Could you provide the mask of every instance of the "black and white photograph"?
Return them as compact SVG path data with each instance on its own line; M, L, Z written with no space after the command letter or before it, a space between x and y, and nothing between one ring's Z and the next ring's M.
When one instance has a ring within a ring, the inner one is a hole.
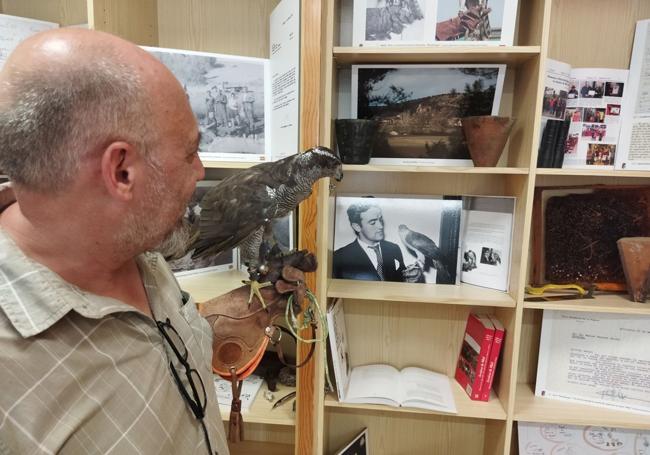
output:
M355 0L353 13L354 19L353 40L355 45L362 46L423 44L434 39L429 25L435 20L435 0Z
M482 250L480 262L483 264L495 266L502 263L501 256L501 252L493 248L487 247L483 247Z
M183 86L193 111L196 116L201 134L199 152L202 159L214 160L269 161L268 126L267 98L270 93L266 86L268 79L268 60L256 58L225 55L191 51L144 47L170 69Z
M335 455L368 455L370 454L368 446L368 430L366 427L362 432L355 437L348 445L338 451L337 451Z
M461 124L462 117L481 115L498 115L505 74L505 65L356 65L352 65L351 118L379 120L379 136L372 153L371 164L415 164L473 166L466 144Z
M354 0L352 23L353 23L353 46L392 46L437 44L442 45L512 45L518 4L516 0ZM346 23L348 19L343 11L341 21Z
M424 198L337 196L336 206L332 278L341 279L419 283L458 284L460 223L462 203L460 197L428 197Z
M237 266L237 251L234 249L215 255L210 255L200 258L192 258L194 250L192 249L182 257L168 262L171 269L177 276L181 276L207 272L218 272L234 270ZM215 180L206 180L197 182L197 186L189 202L184 216L186 221L191 225L195 223L200 215L200 200L209 189L219 182Z

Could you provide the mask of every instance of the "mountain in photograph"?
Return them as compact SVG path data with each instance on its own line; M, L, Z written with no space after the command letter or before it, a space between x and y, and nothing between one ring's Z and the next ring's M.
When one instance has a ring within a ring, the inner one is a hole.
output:
M485 83L483 78L477 77L471 84L467 83L463 91L452 89L447 93L411 99L413 93L404 88L392 85L380 95L374 93L373 88L382 78L380 73L375 77L362 80L359 89L358 117L379 120L382 136L375 148L373 157L404 158L470 159L469 153L465 144L461 126L461 119L466 116L491 114L495 93L495 85Z

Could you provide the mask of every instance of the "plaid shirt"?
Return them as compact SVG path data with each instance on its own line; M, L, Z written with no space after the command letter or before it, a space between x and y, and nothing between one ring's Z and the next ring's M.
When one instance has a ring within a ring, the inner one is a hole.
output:
M65 281L49 269L25 256L5 232L0 228L0 393L0 454L188 454L199 455L207 453L203 430L180 394L169 367L170 358L183 378L184 370L172 353L152 320L123 302L89 293ZM213 450L222 455L229 453L217 402L210 362L212 354L212 332L207 322L198 313L192 299L183 305L178 284L161 256L149 253L138 256L137 261L154 316L158 320L168 319L183 339L189 352L188 363L201 374L207 397L206 421ZM2 207L2 189L0 185L0 211Z

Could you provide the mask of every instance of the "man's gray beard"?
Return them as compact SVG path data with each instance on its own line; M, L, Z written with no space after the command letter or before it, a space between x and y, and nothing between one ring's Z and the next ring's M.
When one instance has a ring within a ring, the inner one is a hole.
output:
M173 260L181 258L187 253L187 249L189 246L191 235L191 226L185 219L181 219L174 229L167 236L154 250L158 252L167 260Z

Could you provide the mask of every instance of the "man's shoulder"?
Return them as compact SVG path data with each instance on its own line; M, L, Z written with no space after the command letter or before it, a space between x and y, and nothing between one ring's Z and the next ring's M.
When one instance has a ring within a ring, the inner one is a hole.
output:
M334 257L342 255L347 254L359 248L356 240L345 245L334 251Z

